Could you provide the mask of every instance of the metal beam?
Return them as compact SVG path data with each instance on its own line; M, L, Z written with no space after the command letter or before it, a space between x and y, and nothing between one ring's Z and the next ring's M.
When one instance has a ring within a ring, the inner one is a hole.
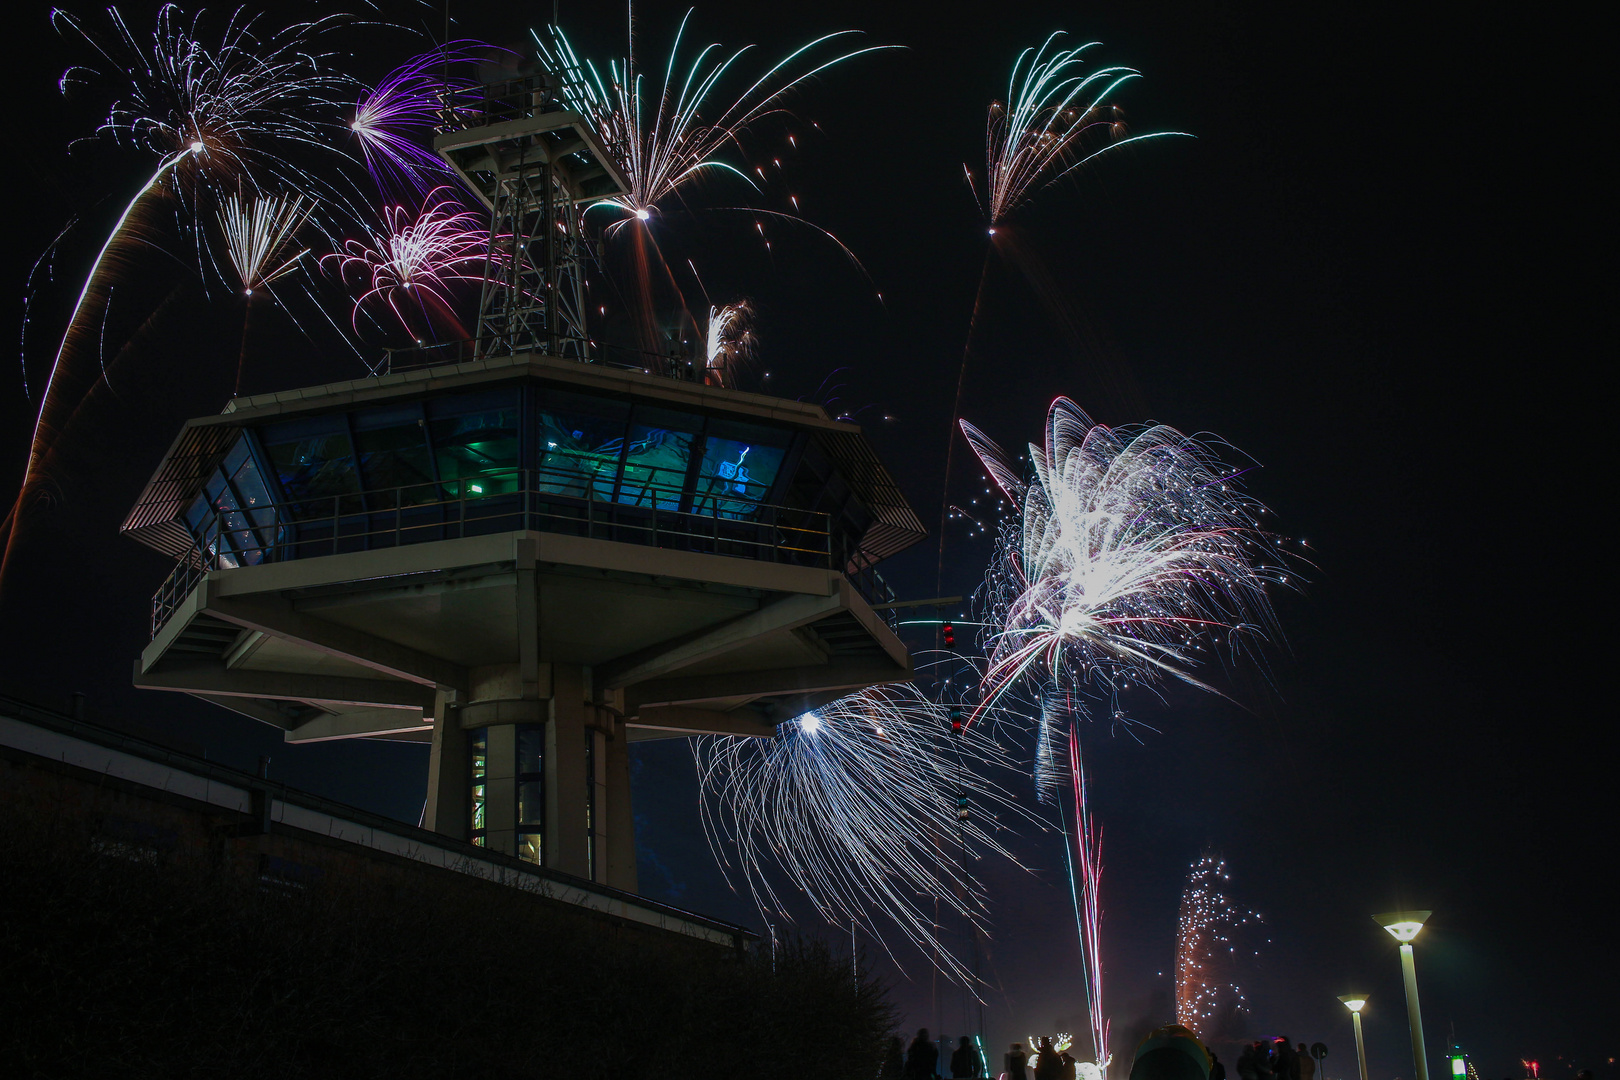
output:
M832 690L852 690L874 685L904 681L913 677L912 668L861 660L811 666L658 679L636 685L627 691L627 710L638 714L641 708L740 697L752 697Z
M434 697L432 689L411 682L232 668L222 663L169 665L157 671L135 673L134 684L138 688L179 691L225 697L244 697L372 706L396 711L401 709L431 711Z
M287 743L301 743L342 740L355 738L412 735L431 736L432 724L395 709L368 709L356 712L322 715L285 731L284 738Z
M466 668L446 660L374 635L299 612L285 600L209 597L206 610L216 618L370 668L385 675L430 687L467 688Z
M844 604L841 590L830 596L791 595L692 636L662 643L592 668L594 684L603 688L621 688L656 678L676 669L713 658L749 644L763 636L796 629L843 610Z
M626 728L666 731L683 735L706 734L770 737L775 735L775 727L745 713L734 713L684 706L657 706L642 709L639 715L625 723Z

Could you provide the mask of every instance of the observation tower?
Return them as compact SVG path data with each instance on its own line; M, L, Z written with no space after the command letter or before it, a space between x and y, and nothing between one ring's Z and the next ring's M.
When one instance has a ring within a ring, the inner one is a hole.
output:
M622 890L637 889L627 750L633 740L715 733L772 738L777 724L858 688L912 677L911 658L884 618L892 599L872 567L926 534L859 428L810 405L673 378L658 363L614 364L592 354L572 293L587 242L567 232L579 201L613 196L623 184L583 120L551 99L543 76L456 105L463 125L436 143L495 211L495 234L523 233L492 261L491 279L528 283L485 290L477 347L458 361L395 369L376 377L244 398L184 425L121 529L177 562L152 601L152 639L135 665L136 686L189 693L282 729L289 743L374 737L432 744L424 825L438 832Z

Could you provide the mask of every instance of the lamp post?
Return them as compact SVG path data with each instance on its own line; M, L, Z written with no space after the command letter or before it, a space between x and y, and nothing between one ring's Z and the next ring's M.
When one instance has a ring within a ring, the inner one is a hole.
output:
M1428 1080L1424 1043L1415 971L1414 949L1411 943L1433 912L1424 910L1387 913L1374 916L1375 921L1398 941L1405 989L1416 1080Z
M1352 1018L1360 1080L1368 1080L1360 1013L1366 1003L1367 994L1349 994L1338 997L1352 1014Z

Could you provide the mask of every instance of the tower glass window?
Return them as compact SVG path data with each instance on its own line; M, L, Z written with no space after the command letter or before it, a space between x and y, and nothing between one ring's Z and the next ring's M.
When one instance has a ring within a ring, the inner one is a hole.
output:
M519 725L516 731L516 853L518 858L539 865L544 865L544 757L546 728L543 724Z
M627 403L560 392L547 393L538 414L540 473L537 486L539 491L611 502L616 487L619 464L623 452L629 409Z
M767 501L785 456L788 441L786 433L755 425L717 420L710 423L696 482L693 503L694 512L729 518L751 518L758 512L758 504Z
M638 405L630 423L622 476L615 499L616 502L668 511L680 510L689 469L693 445L703 422L700 417L660 408Z
M448 497L492 496L517 490L519 480L521 433L519 396L516 390L500 390L430 402L428 423L438 475Z
M351 513L360 510L358 494L361 489L356 469L347 415L338 414L272 424L262 429L261 439L294 519L326 518L340 512Z
M279 536L270 496L246 438L240 436L221 462L204 481L203 491L194 499L185 516L187 525L207 559L215 565L231 568L241 565L254 565L264 560Z

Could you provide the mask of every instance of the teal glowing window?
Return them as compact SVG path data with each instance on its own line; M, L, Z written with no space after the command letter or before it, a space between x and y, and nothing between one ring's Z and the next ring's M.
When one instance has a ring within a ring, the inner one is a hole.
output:
M680 510L690 465L693 445L702 422L699 417L662 409L638 406L633 415L624 457L623 471L615 501L626 504L670 511Z
M519 487L521 413L517 391L506 390L430 402L427 422L437 468L437 477L450 497L505 494Z

